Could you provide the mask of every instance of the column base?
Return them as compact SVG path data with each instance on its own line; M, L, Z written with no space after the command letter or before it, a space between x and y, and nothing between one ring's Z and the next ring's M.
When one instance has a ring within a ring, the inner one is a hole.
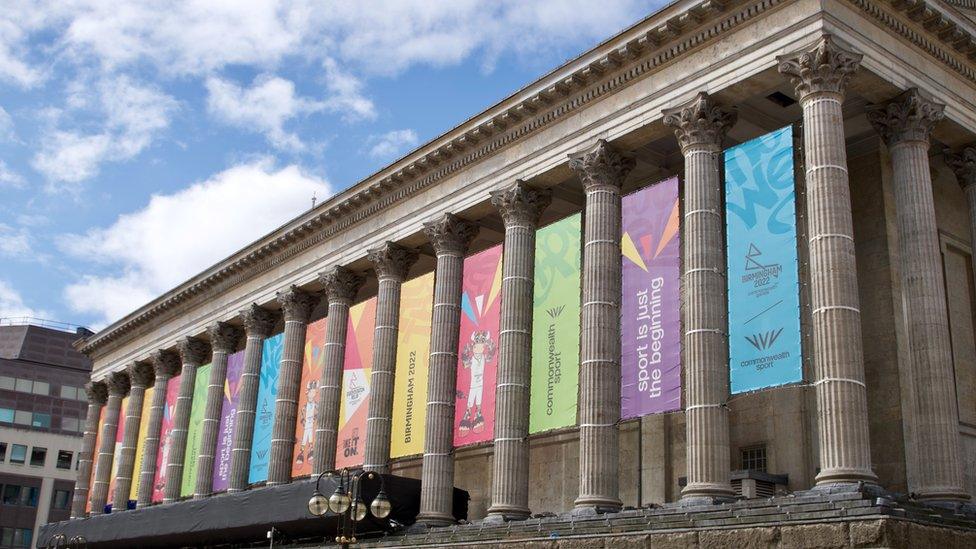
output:
M860 483L876 485L878 480L876 475L869 469L847 468L834 468L823 470L815 477L816 487L843 484L855 484Z
M735 493L730 484L726 483L689 483L682 491L682 496L678 503L681 506L687 506L710 505L730 502L736 499Z
M418 515L414 526L421 525L425 528L432 528L452 525L457 522L452 514L436 513L423 513Z
M512 506L493 506L488 509L487 514L483 522L487 524L500 524L505 522L526 520L532 515L528 508Z
M619 512L623 507L622 502L618 499L593 496L581 496L574 501L574 509L570 512L574 516L594 516L598 514Z
M961 504L969 502L970 496L959 487L934 487L916 492L915 499L926 504L941 507L953 509L957 508Z

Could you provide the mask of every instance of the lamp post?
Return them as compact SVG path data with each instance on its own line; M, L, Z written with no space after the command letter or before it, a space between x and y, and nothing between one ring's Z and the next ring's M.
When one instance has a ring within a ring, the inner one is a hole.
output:
M322 517L330 510L338 516L338 526L335 541L345 548L357 541L355 537L355 523L362 521L367 515L367 504L363 501L361 486L363 480L380 479L380 490L368 507L368 511L379 519L386 519L392 510L391 503L385 492L385 481L382 475L372 472L364 472L354 473L344 468L337 471L325 471L318 476L313 494L308 503L308 510L312 515ZM320 482L324 476L337 478L336 490L328 499L320 491Z

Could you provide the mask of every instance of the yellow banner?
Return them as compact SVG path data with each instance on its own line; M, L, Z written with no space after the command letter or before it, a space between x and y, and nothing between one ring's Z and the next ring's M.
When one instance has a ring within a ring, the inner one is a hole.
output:
M140 419L139 435L137 437L136 452L134 458L134 465L132 475L132 480L129 497L130 500L137 500L138 486L141 479L141 474L145 441L145 437L148 436L148 424L154 388L149 386L145 391L143 404Z
M428 369L434 282L434 274L430 273L407 282L402 285L399 325L391 440L391 457L399 457L423 453L427 394Z

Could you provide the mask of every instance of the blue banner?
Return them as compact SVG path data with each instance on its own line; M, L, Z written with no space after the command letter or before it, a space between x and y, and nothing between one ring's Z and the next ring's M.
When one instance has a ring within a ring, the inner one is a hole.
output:
M730 385L733 394L802 381L802 368L799 311L799 296L792 127L786 127L729 149L725 153L729 321Z
M283 333L267 338L263 343L262 358L251 452L251 457L248 483L265 482L267 479L273 423L276 403L277 385L281 357L283 349Z

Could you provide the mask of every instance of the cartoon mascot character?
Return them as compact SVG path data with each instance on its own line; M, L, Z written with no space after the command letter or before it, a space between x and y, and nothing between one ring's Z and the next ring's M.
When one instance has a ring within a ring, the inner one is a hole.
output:
M299 452L295 459L296 463L299 465L311 460L313 456L313 446L314 426L317 406L318 388L318 382L314 380L308 383L306 387L306 403L299 420L303 426L302 436L299 448Z
M496 346L488 330L473 332L469 341L463 349L461 358L464 367L470 371L470 382L465 412L459 426L460 437L466 436L471 431L482 433L485 423L482 404L484 389L484 375L485 367L494 357L496 350Z

